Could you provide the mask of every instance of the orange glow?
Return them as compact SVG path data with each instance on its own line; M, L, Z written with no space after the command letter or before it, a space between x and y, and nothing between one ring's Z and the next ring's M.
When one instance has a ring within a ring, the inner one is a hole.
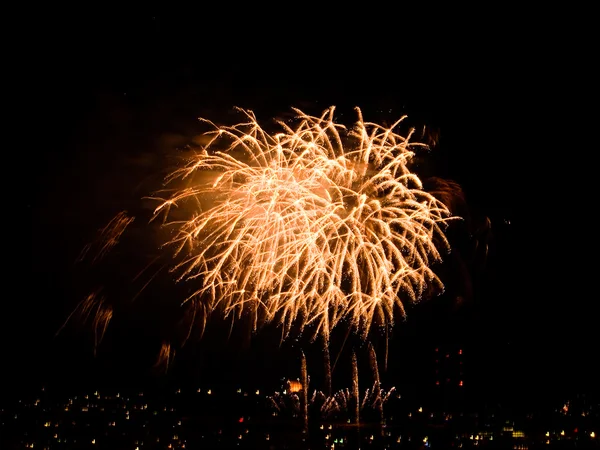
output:
M302 389L302 385L299 381L295 380L289 380L288 383L289 388L288 389L290 393L300 392Z

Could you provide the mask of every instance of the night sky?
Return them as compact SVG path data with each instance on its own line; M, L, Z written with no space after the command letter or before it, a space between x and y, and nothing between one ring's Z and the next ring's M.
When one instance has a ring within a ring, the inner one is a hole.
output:
M145 372L147 360L157 352L158 336L130 336L146 317L113 332L94 359L90 337L70 329L57 337L53 336L86 289L87 275L75 263L79 251L115 213L135 203L166 170L174 148L199 133L198 117L230 120L233 106L252 109L262 121L287 113L293 105L315 114L335 104L343 121L353 119L353 106L361 106L368 121L394 120L407 113L410 123L439 132L439 142L423 161L423 169L432 175L456 181L463 188L470 217L475 225L490 218L489 253L485 265L471 257L473 241L457 229L456 248L444 270L449 290L443 296L410 309L407 321L394 329L392 374L390 384L418 379L420 362L437 345L459 344L469 350L472 379L484 393L539 393L548 387L561 392L579 392L593 389L592 380L600 376L591 358L596 350L598 323L594 313L593 279L583 275L588 262L580 249L594 225L580 226L583 217L571 211L559 177L544 161L554 150L544 147L540 123L546 104L536 102L535 77L529 70L528 45L504 38L506 29L486 23L459 22L442 28L443 14L435 19L400 11L388 15L384 11L354 12L342 17L327 16L301 9L284 20L244 20L246 12L186 11L94 12L76 17L55 13L38 23L35 63L23 78L27 86L19 112L26 131L12 158L18 162L10 191L22 197L9 219L12 227L5 239L19 241L16 257L5 256L17 268L7 281L3 325L3 367L9 378L24 385L46 379L83 380L92 372L112 376L128 374L128 382ZM295 374L300 343L276 352L275 333L268 330L250 342L223 344L199 340L197 349L182 352L177 373L197 374L210 369L217 378L241 369L246 377L258 377L266 369L274 379ZM149 322L160 322L161 312L153 311ZM171 295L166 288L156 296ZM107 274L120 273L116 265Z

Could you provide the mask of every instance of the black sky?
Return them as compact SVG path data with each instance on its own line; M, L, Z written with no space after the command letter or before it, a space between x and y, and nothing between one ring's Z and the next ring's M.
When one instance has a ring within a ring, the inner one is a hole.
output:
M460 21L449 27L441 17L416 16L408 26L405 12L372 11L350 17L325 16L302 8L284 20L245 19L245 13L173 11L158 10L124 14L112 11L40 19L34 62L23 78L28 87L21 103L30 192L17 208L28 223L21 236L20 260L3 329L9 371L22 381L48 370L48 355L75 371L78 361L90 358L86 345L60 344L52 337L79 294L73 262L79 250L119 207L142 195L143 181L156 176L156 165L164 155L168 136L194 136L198 117L226 117L233 106L249 107L265 120L296 105L316 113L333 104L349 117L356 105L380 119L395 119L406 113L412 122L440 130L441 139L428 164L441 176L461 183L473 217L490 217L493 237L488 264L483 274L474 274L475 294L462 311L446 315L444 308L422 307L407 324L400 324L398 333L417 354L442 341L467 342L476 358L478 377L524 390L550 384L566 390L590 389L598 371L590 361L597 342L591 283L576 276L585 264L572 248L581 244L569 221L556 208L547 187L554 176L539 159L544 152L536 125L545 112L537 100L528 42L506 38L506 29L487 22ZM137 178L136 188L123 188Z

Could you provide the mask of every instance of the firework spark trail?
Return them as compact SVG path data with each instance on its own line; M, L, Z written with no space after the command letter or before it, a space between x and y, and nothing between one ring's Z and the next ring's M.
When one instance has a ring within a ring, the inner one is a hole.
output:
M85 246L80 255L77 261L83 261L88 255L90 251L95 250L95 253L92 259L93 264L105 257L108 252L116 245L127 228L135 219L135 218L128 215L127 211L121 211L103 228L100 231L98 238L93 242Z
M321 391L315 390L309 399L309 420L320 419L344 418L350 420L356 421L357 408L369 421L376 417L381 423L381 412L390 400L397 397L395 386L388 390L378 389L373 386L357 396L353 389L348 388L337 391L334 395L328 396ZM305 420L302 401L302 394L287 392L275 392L274 395L268 397L268 404L273 410L274 415L283 415L287 414L293 417L301 417Z
M174 353L169 342L163 341L157 358L153 368L163 370L166 372L172 359L174 358Z
M113 317L113 309L110 305L106 304L105 299L98 290L91 293L83 299L67 318L61 327L57 331L57 335L61 332L74 315L77 315L81 322L85 323L91 319L94 336L94 354L95 354L102 340Z
M306 357L302 351L301 366L301 373L302 395L302 405L303 411L304 429L307 430L308 426L308 405L309 401L308 396L308 385L309 381L308 377L307 368Z
M291 124L279 122L283 131L272 136L263 130L251 111L242 110L248 121L228 128L213 125L212 139L190 163L167 176L166 187L172 189L169 197L154 196L161 202L154 212L153 220L160 216L173 235L166 245L172 249L176 258L173 269L178 281L199 279L199 287L186 300L201 299L208 311L220 310L225 315L251 313L256 327L274 321L281 324L286 337L295 323L302 329L315 324L315 337L320 334L327 341L331 330L344 318L365 337L374 322L393 325L396 309L404 316L404 303L418 301L429 287L444 289L431 267L449 247L443 231L453 217L444 203L425 191L418 177L407 169L415 148L425 146L395 132L402 119L389 128L364 121L358 108L358 121L350 130L334 122L333 106L317 118L295 110L299 117Z

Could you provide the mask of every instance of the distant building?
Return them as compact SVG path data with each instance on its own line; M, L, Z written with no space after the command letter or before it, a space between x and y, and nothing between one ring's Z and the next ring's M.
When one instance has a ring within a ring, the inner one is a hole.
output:
M466 381L465 372L465 352L462 346L450 344L444 344L434 347L431 357L431 374L429 385L433 393L433 401L440 407L446 410L453 410L455 407L460 408L464 407Z
M462 347L457 345L443 345L434 348L433 357L433 381L436 387L453 388L459 388L464 387L465 381L464 351Z

